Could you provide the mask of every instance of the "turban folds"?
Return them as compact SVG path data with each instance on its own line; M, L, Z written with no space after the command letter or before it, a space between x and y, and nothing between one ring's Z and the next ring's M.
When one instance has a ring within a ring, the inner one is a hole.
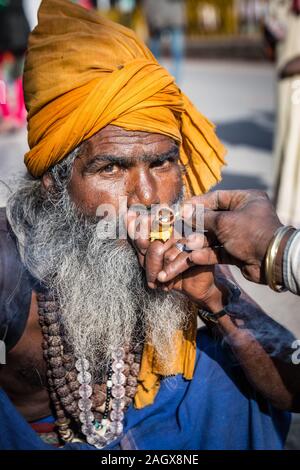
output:
M25 156L25 163L32 176L40 177L51 167L59 162L81 143L109 124L117 125L127 130L137 130L169 136L180 144L180 161L186 167L185 184L191 194L201 194L221 179L221 168L224 163L224 149L214 131L214 127L193 105L174 82L174 78L157 62L152 54L132 31L97 14L84 9L66 0L43 0L39 10L37 26L30 36L24 71L24 91L28 117L28 139L30 149ZM135 403L138 408L152 403L159 387L159 376L182 373L186 379L192 379L196 354L196 315L188 328L178 333L174 340L177 352L175 360L161 364L150 344L145 344Z
M185 182L191 193L200 195L221 179L221 168L224 163L224 149L214 131L214 126L202 115L195 108L174 82L173 78L155 59L151 52L137 37L134 32L99 15L73 4L67 0L43 0L39 10L38 25L30 36L24 74L24 91L28 117L28 138L30 150L25 156L25 163L32 176L39 177L62 159L79 144L107 125L114 124L128 130L137 130L167 135L181 144L180 157L182 164L187 166Z

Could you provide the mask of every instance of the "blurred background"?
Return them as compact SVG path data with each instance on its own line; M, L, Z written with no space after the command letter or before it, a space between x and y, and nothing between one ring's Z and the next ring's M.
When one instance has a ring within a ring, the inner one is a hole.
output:
M156 57L175 77L181 88L192 100L199 110L216 124L218 134L228 149L227 162L219 188L242 189L255 188L267 191L275 203L282 222L300 227L300 0L79 0L74 2L90 9L96 9L108 17L133 29L149 46ZM25 172L23 156L27 148L26 119L22 87L22 70L29 32L36 24L40 0L0 0L0 205L5 205L11 176ZM235 275L242 286L273 318L293 331L296 338L300 339L300 298L288 293L276 294L266 287L249 283L235 270ZM294 419L287 445L288 449L300 449L300 419L298 414Z

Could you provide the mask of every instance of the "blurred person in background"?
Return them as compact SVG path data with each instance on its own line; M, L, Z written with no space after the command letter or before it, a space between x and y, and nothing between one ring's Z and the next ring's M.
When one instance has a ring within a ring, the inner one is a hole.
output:
M162 39L169 33L170 39L170 44L171 54L173 62L171 72L174 76L177 82L180 82L181 76L181 67L184 54L185 41L186 9L185 1L180 0L143 0L142 4L149 30L150 38L150 47L155 57L159 60L161 56Z
M279 80L278 93L277 128L275 146L275 175L274 198L279 217L284 224L290 224L300 228L300 0L293 0L284 3L286 15L282 15L280 20L285 32L282 39L278 41L277 48L277 67Z
M25 14L29 24L30 30L33 30L37 23L37 14L39 6L40 6L41 0L23 0L23 6Z
M28 22L24 13L22 0L0 0L0 79L5 82L7 90L6 97L6 102L0 105L1 118L0 127L0 132L7 132L12 131L24 126L26 115L24 103L22 83L23 62L23 58L27 45L28 36L30 31Z
M286 33L286 25L284 20L286 17L289 4L289 0L285 2L279 4L279 0L274 0L270 4L262 25L263 30L265 54L268 59L273 62L276 60L277 46L284 38Z

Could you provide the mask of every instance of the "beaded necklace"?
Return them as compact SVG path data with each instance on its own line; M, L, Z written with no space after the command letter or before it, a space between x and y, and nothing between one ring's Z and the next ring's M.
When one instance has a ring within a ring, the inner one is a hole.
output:
M76 359L68 346L63 341L64 336L59 318L59 310L57 301L51 293L38 294L38 306L39 320L43 335L43 352L47 365L47 377L50 389L50 397L55 409L57 419L56 423L60 438L65 442L82 441L81 435L89 444L101 449L123 433L124 412L132 402L135 395L142 354L142 345L120 348L113 352L107 373L106 383L98 384L91 384L92 379L89 369L90 365L87 359L83 357Z

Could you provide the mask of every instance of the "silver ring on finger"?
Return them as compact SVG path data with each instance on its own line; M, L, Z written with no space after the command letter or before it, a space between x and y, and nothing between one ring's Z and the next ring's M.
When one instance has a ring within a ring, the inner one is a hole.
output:
M185 252L190 253L190 252L194 250L192 250L187 247L186 244L180 242L176 242L175 245L176 248L181 252Z

